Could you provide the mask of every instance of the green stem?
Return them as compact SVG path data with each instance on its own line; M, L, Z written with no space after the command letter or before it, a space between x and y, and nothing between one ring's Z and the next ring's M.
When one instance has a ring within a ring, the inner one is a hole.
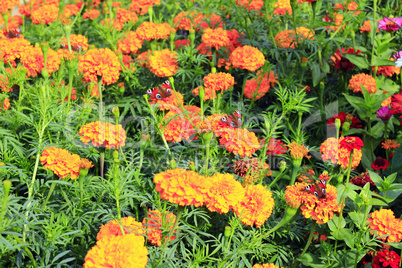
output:
M249 72L248 70L244 70L244 78L242 87L241 102L243 102L244 94L245 89L248 76Z
M104 165L105 153L105 149L104 147L100 147L99 149L100 155L100 175L103 179L104 177Z
M102 97L102 78L100 77L98 77L98 83L99 99L99 122L102 122L102 112L103 108Z
M353 153L354 149L352 149L350 153L350 158L347 172L346 185L345 185L347 188L350 178L351 169L353 158Z
M298 172L299 171L302 159L293 159L292 161L293 167L291 175L290 185L293 185L295 182Z
M281 178L284 173L282 172L285 170L280 171L280 172L276 178L271 182L267 188L269 189Z
M313 221L311 227L309 236L306 244L305 247L302 252L299 258L301 258L305 253L308 249L311 243L312 239L313 238L316 225L316 221ZM297 261L294 263L296 264L299 262ZM296 265L292 266L295 267L295 266Z
M84 189L83 185L83 181L85 177L81 177L80 175L79 180L80 196L80 207L82 207L83 201Z
M206 149L205 164L204 168L205 170L205 176L208 176L208 166L209 162L210 148L210 141L212 140L208 139L206 141Z
M55 188L56 184L57 183L53 182L50 188L49 192L45 201L41 207L41 210L43 210L47 203Z

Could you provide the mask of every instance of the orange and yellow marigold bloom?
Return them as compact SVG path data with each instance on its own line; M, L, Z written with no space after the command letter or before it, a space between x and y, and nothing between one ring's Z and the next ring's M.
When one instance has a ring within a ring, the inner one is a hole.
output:
M83 35L77 34L79 35L73 34L71 34L70 37L70 44L73 50L76 51L82 50L83 51L87 51L89 46L88 43L88 38ZM65 48L68 48L68 44L67 39L66 37L63 37L60 42L60 45Z
M167 211L163 214L158 210L148 210L147 218L144 218L142 222L147 234L147 240L152 244L158 246L162 246L162 229L167 229L170 231L174 226L176 220L176 216L171 212ZM170 236L170 241L177 239L175 235ZM166 240L169 237L165 237Z
M183 95L179 92L175 92L172 88L172 94L168 97L162 99L150 98L149 104L158 104L160 110L168 110L177 109L183 105Z
M90 141L96 147L105 146L106 149L110 149L113 148L117 149L125 145L126 135L125 131L119 123L117 126L108 122L104 123L97 121L95 122L88 123L81 127L78 134L83 137L79 138L83 143L88 144Z
M219 48L229 46L230 44L230 40L227 31L221 28L212 29L207 27L201 37L203 42L207 47L219 49Z
M40 158L41 163L44 167L46 169L53 171L58 177L63 179L70 175L70 179L75 179L78 177L80 168L81 161L79 156L75 154L71 154L68 150L54 147L49 147L44 150Z
M378 236L385 236L380 238L381 239L386 242L393 242L398 243L402 241L402 219L395 218L393 210L388 209L381 209L370 214L371 217L367 219L368 224L369 222L370 231L372 234L376 231Z
M145 234L145 232L142 228L142 223L135 220L135 218L128 216L129 217L125 217L120 220L122 228L120 227L119 220L113 220L104 225L101 226L96 238L98 241L104 239L105 237L116 236L122 236L131 233L135 233L133 234L140 235ZM124 233L123 235L122 230L123 228Z
M247 70L253 72L264 65L265 61L265 58L261 51L257 48L250 46L247 45L242 47L238 47L234 50L232 52L229 58L230 63L232 64L234 68L246 69Z
M290 0L278 0L278 1L274 3L274 15L292 15L292 8L290 4Z
M128 32L127 36L122 38L118 40L117 47L122 53L127 54L132 54L137 53L138 50L141 49L143 42L143 40L139 38L136 32L131 31L129 32Z
M361 73L362 74L353 75L351 79L349 81L349 87L356 93L360 92L361 93L363 92L362 85L369 93L373 93L377 92L377 87L375 78L367 74Z
M259 73L260 71L259 70L256 77L252 79L246 81L246 85L244 91L244 96L247 98L257 100L264 96L267 93L271 86L271 84L277 83L276 78L277 80L277 76L275 76L274 72L267 73L263 76Z
M253 153L254 153L261 148L260 144L257 137L254 132L251 132L244 128L228 128L228 126L222 123L224 126L224 128L214 131L215 135L220 138L219 141L220 145L225 146L226 150L232 153L241 157L245 157L246 156L251 157ZM219 121L221 121L222 116L220 116Z
M162 23L158 24L151 21L145 21L136 29L136 33L137 33L139 39L149 41L155 39L165 39L169 38L170 34L176 30L167 23Z
M148 62L149 68L156 76L161 77L170 77L174 75L178 69L178 65L176 52L173 52L168 49L164 49L160 51L154 51L148 58Z
M272 263L268 263L270 264L264 264L260 265L262 264L257 264L253 265L253 267L251 268L280 268Z
M49 24L57 20L59 12L59 8L57 6L53 5L43 5L43 6L33 11L31 15L31 19L33 24Z

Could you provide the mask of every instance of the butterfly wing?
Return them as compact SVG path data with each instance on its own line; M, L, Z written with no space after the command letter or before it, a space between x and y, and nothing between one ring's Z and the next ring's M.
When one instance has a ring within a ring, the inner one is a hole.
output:
M222 117L221 121L227 124L232 127L237 128L241 127L242 125L241 115L238 109L234 113L228 116L226 116Z
M316 184L311 185L307 185L305 188L305 190L315 195L318 199L325 198L326 196L326 181L324 180L319 180L321 181L314 183Z
M167 80L161 85L153 89L149 89L147 90L147 94L154 98L158 100L161 100L168 97L172 95L172 93L169 81Z

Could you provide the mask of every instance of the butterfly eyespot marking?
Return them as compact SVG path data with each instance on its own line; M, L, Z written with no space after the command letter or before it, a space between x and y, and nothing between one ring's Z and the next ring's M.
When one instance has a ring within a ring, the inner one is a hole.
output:
M320 181L322 184L326 185L326 181L322 179Z
M309 186L305 186L305 188L308 192L309 191L311 187Z
M229 124L233 127L235 127L235 123L233 121Z
M318 194L316 190L314 193L314 194L317 198L318 196Z
M152 89L148 89L147 92L147 94L152 94L153 90Z
M324 189L322 189L324 196L326 195L326 190Z
M167 81L166 79L165 84L170 85L170 81L168 79Z
M158 99L162 99L162 97L158 92L158 95L157 93L155 97Z
M169 88L167 89L165 90L170 94L171 94L171 90Z
M238 121L241 125L242 121L239 117Z
M221 119L222 122L226 122L227 120L227 116L223 116Z

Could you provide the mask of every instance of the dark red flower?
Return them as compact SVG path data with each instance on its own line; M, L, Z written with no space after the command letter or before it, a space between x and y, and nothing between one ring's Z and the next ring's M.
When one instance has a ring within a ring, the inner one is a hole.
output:
M361 262L364 264L362 265L366 265L372 262L373 256L373 251L371 251L367 253L366 254L362 259Z
M270 138L269 141L267 148L267 154L272 156L286 153L287 151L286 145L283 143L282 143L280 139L276 140L274 138ZM265 142L265 136L264 138L260 140L261 147L262 146L264 146Z
M398 268L401 260L400 256L394 251L390 251L388 249L382 250L376 254L373 258L372 268L380 268L387 267L394 268Z
M362 187L364 187L365 184L370 183L370 186L373 187L375 186L374 182L372 181L368 172L363 172L365 173L361 173L361 174L350 179L350 182L355 185Z
M345 148L349 150L350 151L354 149L360 150L364 145L363 141L358 137L351 136L347 136L349 137L346 137L340 141L340 146L341 148Z
M343 48L341 48L342 52L338 49L334 55L330 57L330 59L335 67L335 68L343 70L351 70L356 66L351 62L346 58L341 55L344 53L358 54L362 52L363 51L358 50L354 51L356 50L352 47L345 51L345 49Z
M374 170L378 170L382 169L385 170L389 165L389 161L379 156L378 156L375 161L371 164L371 166Z
M350 124L350 129L355 128L362 128L362 126L361 122L358 118L351 115L342 111L338 114L334 115L334 117L329 119L328 118L327 125L328 125L332 128L335 128L334 123L336 118L341 120L341 130L343 125L346 120L347 116L352 116L351 125ZM402 105L402 102L401 103Z

